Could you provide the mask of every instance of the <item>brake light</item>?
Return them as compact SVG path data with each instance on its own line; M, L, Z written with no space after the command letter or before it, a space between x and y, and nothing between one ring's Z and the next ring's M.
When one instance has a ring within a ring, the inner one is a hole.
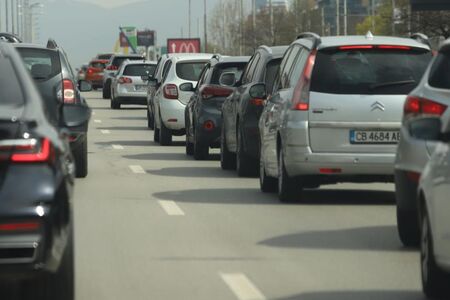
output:
M265 102L265 100L263 99L257 98L252 99L250 100L250 104L256 106L263 106Z
M357 50L368 49L372 49L375 47L372 45L354 45L352 46L343 46L339 47L339 50Z
M404 105L404 115L406 116L423 114L424 115L430 115L439 116L443 115L447 108L447 106L443 104L435 102L431 100L414 96L408 96L406 101Z
M106 69L111 71L118 70L118 67L113 65L111 65L106 68Z
M379 49L396 50L411 50L412 48L408 46L389 45L380 45L376 47Z
M418 183L420 179L421 175L420 173L416 172L408 172L410 171L406 172L406 175L409 180L415 183Z
M209 120L208 120L204 122L203 127L205 129L209 131L214 129L215 127L215 125L213 121Z
M178 89L176 85L174 84L168 84L163 87L163 93L165 98L168 99L178 99L179 95L178 93Z
M302 74L298 83L294 91L292 102L292 109L302 111L309 111L309 93L310 89L311 77L315 62L317 54L317 50L313 50L310 54L308 58Z
M45 138L41 140L33 139L9 140L5 140L0 143L0 152L11 152L10 161L16 163L40 163L52 161L54 152L51 143L49 139Z
M412 49L412 48L408 46L396 45L350 45L348 46L343 46L339 47L339 50L345 51L346 50L365 50L374 49L393 50L405 50L407 51Z
M319 171L321 174L338 174L342 173L342 169L338 168L320 168Z
M89 68L87 72L90 74L92 74L94 72L93 69Z
M214 85L207 85L202 87L200 92L203 99L209 99L215 97L227 97L231 95L233 91L232 89Z
M120 77L118 81L121 84L129 84L133 83L132 79L128 77Z
M5 232L30 231L34 231L40 228L40 223L38 222L22 222L18 223L6 223L0 224L0 231Z
M71 104L71 103L75 103L75 89L74 85L72 81L67 79L64 79L63 82L63 102Z

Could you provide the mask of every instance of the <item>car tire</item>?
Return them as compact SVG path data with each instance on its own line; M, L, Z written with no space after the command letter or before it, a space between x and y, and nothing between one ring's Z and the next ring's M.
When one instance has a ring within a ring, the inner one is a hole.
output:
M166 127L164 123L160 117L161 123L161 127L159 130L159 139L160 145L165 146L170 146L172 143L172 133L170 129Z
M228 148L225 136L225 131L224 126L222 126L220 144L221 144L220 153L220 160L221 168L224 170L235 170L236 168L236 155L228 150Z
M435 261L433 243L429 217L425 208L422 214L421 245L421 269L423 292L431 299L450 299L450 274L445 272L439 268Z
M193 147L194 149L194 153L193 155L195 160L204 160L208 159L209 155L209 146L202 143L199 138L197 134L197 130L195 130L194 133L194 143Z
M103 99L110 99L111 97L111 83L112 82L108 81L104 84L102 91L102 95Z
M420 242L420 230L418 233L417 227L419 227L418 223L418 219L417 212L410 210L406 210L402 209L397 206L397 212L396 210L397 218L397 226L399 237L402 243L406 247L415 247L419 246Z
M194 154L194 145L189 140L190 134L189 125L186 120L185 128L186 126L186 133L185 138L186 142L185 143L186 151L186 155L191 156ZM187 121L187 118L186 119Z
M153 130L154 128L154 122L152 114L151 114L149 109L147 107L147 125L149 129Z
M278 197L281 202L288 202L299 201L301 200L302 188L300 184L296 179L289 176L286 170L284 160L284 154L281 148L278 155L278 169L279 167L278 176Z
M259 176L260 188L262 192L267 193L273 193L277 192L278 184L277 179L272 177L267 176L265 169L265 165L262 156L260 159L260 167Z
M238 176L243 177L256 177L258 174L258 170L259 170L257 162L253 158L246 154L243 148L243 137L242 130L238 129L237 143L236 160L236 168Z
M153 118L153 124L154 122L153 127L154 125L153 134L153 139L155 143L159 143L160 139L159 127L158 129L156 122L156 118Z
M77 148L76 147L73 151L73 155L75 160L75 174L77 178L84 178L87 176L88 172L88 148L87 144L88 144L87 136L86 136L84 141L80 143Z

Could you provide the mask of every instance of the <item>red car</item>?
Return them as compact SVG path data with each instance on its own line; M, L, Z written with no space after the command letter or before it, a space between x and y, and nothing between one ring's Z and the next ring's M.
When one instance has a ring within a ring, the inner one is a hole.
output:
M94 90L95 89L102 88L103 86L103 71L108 61L109 60L94 60L90 62L86 72L85 79L87 81L91 83Z

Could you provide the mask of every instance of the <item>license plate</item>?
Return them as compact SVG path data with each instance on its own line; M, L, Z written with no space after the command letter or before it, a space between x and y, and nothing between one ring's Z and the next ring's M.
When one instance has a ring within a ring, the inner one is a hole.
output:
M391 130L392 131L370 130L350 130L350 140L351 144L397 144L400 139L400 132Z

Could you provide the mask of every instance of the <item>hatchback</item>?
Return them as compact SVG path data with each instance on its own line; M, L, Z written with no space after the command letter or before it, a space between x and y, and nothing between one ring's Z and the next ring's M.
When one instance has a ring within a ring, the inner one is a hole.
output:
M323 184L342 182L393 182L394 161L397 144L400 138L400 123L406 95L417 86L431 58L431 52L429 46L412 39L388 37L375 37L370 33L366 36L322 37L310 33L301 35L288 49L281 63L279 72L274 84L273 94L267 102L259 123L261 138L260 182L263 191L278 189L280 201L288 201L301 198L301 191L305 188L316 188ZM261 85L261 90L265 91L265 87Z
M89 64L86 70L84 80L88 81L92 85L93 89L102 88L103 84L103 77L104 71L106 64L109 61L105 60L94 60L89 63Z

